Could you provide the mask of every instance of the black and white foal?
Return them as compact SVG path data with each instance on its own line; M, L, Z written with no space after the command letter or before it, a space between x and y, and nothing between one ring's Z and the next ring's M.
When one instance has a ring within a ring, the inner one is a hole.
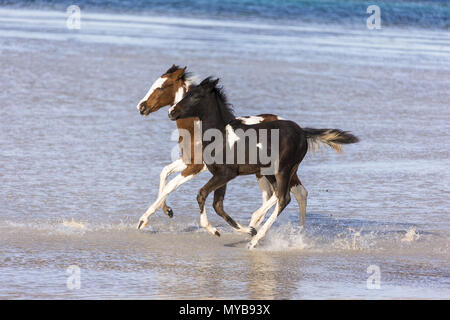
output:
M174 120L195 117L200 119L202 126L202 146L205 151L211 143L219 147L214 149L214 161L207 161L204 153L204 160L207 168L214 175L198 192L197 199L200 209L201 221L207 221L205 206L205 200L210 193L214 192L214 209L234 228L237 223L224 212L223 203L227 183L239 175L262 174L268 179L275 191L268 203L269 208L276 203L276 208L261 228L253 237L248 245L250 249L255 247L259 240L264 237L270 227L290 201L289 185L293 175L297 172L298 166L308 151L308 142L315 143L320 140L332 146L337 145L358 142L355 136L337 129L302 129L294 121L280 120L249 125L236 118L221 89L216 87L218 79L214 80L207 78L198 85L191 88L186 94L183 99L169 110L169 119ZM244 143L244 149L240 149L245 156L238 161L239 152L229 159L223 158L229 153L229 149L239 150L237 144L240 140L235 132L239 129L244 132L250 129L254 130L257 139L250 139L248 144ZM277 155L270 164L258 157L253 157L252 151L265 148L266 154ZM249 227L253 228L263 217L262 211L260 216L254 214ZM208 137L213 130L221 134L210 140L205 139L206 134L209 130ZM223 156L220 161L218 154Z

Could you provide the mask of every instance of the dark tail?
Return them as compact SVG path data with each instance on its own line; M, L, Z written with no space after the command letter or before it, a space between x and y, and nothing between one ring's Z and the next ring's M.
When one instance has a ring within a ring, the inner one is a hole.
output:
M327 144L339 153L342 153L342 144L350 144L359 142L358 138L349 132L338 129L320 129L306 128L302 128L306 135L307 140L310 148L314 151L319 149L322 144Z

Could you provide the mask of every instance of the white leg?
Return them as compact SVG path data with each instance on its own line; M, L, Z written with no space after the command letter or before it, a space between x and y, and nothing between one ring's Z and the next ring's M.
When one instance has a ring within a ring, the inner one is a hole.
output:
M191 175L185 177L180 174L170 181L162 191L160 195L159 195L157 199L140 218L138 226L138 229L142 229L147 225L149 217L152 215L163 202L171 192L175 190L181 185L185 183L195 177L199 173Z
M268 210L277 202L277 198L275 194L273 194L268 201L267 201L256 211L252 214L252 217L250 222L249 227L252 227L257 228L262 222Z
M166 184L166 179L167 181L168 176L175 172L179 172L185 169L187 165L183 162L181 158L180 158L168 165L163 168L160 174L160 181L159 190L158 194L160 195Z
M273 193L271 185L269 181L263 176L256 179L260 188L262 192L262 196L263 204L269 200Z
M207 230L210 234L218 236L220 236L220 234L216 228L212 226L208 220L206 212L206 205L205 205L200 215L200 225Z
M248 245L248 249L253 249L261 238L263 238L266 234L268 230L275 221L277 219L279 212L279 204L277 201L277 204L274 210L271 215L265 223L258 232L252 239Z
M185 169L186 165L181 158L180 158L168 165L163 168L160 174L160 181L158 195L159 197L162 193L162 192L166 185L166 181L169 175L170 175L175 172L179 172ZM165 205L164 200L161 206L162 207Z
M261 177L257 177L257 181L260 188L262 192L262 198L263 202L261 207L253 213L249 227L255 227L260 216L261 212L265 206L267 202L271 197L273 193L273 191L270 182L263 176ZM270 208L269 208L263 213L267 212ZM255 218L258 217L258 220Z
M299 225L304 227L306 216L307 197L308 193L306 189L303 185L299 184L300 185L293 186L290 191L293 193L299 205Z

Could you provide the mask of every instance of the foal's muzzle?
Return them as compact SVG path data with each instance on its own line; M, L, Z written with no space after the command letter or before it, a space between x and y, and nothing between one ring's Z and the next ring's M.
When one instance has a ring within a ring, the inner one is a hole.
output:
M177 120L179 116L177 111L175 110L171 110L173 111L170 111L168 115L170 120Z
M143 102L139 105L139 111L141 115L144 115L145 113L146 108L146 104L147 103Z

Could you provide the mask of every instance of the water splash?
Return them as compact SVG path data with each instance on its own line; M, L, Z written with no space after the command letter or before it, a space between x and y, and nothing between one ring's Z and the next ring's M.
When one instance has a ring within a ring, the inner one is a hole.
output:
M416 227L411 227L411 228L407 230L404 236L401 240L401 242L408 242L410 243L415 241L419 239L420 238L420 234L416 231Z
M74 220L74 218L73 217L71 221L67 221L63 220L62 225L65 227L67 227L82 230L87 228L83 222L78 222Z
M354 250L358 251L363 250L362 244L361 241L361 235L362 229L358 231L350 227L347 229L350 233L349 235L348 232L343 232L337 235L337 240L336 238L332 245L333 246L340 249L349 250Z
M274 251L285 250L302 250L310 248L312 244L308 244L305 240L305 235L302 227L298 227L288 224L270 230L265 239L261 249L266 250Z

